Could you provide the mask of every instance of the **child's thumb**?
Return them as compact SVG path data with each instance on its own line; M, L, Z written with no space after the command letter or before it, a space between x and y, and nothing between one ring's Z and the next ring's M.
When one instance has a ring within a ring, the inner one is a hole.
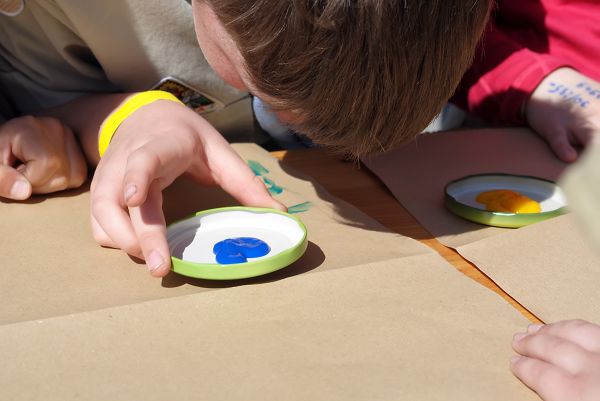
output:
M0 165L0 197L16 200L26 200L31 196L32 190L31 184L18 170L6 165Z

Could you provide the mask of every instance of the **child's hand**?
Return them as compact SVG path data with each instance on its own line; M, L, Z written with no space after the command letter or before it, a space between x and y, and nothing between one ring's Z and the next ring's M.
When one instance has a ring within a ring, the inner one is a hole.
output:
M585 146L600 135L600 83L589 78L572 69L561 68L548 75L533 93L528 102L525 110L526 118L530 126L549 143L556 155L563 161L572 162L576 160L577 154L573 145Z
M117 130L109 147L98 165L91 187L92 225L94 237L101 245L123 249L129 254L144 259L152 275L158 277L166 275L170 267L170 254L166 239L166 228L162 208L162 190L173 182L180 175L187 173L200 183L207 185L219 185L244 205L270 207L286 210L284 206L272 198L261 181L215 129L206 121L184 106L175 102L160 100L142 107L126 119Z
M48 193L81 186L87 177L87 168L84 157L71 130L53 118L38 118L26 116L10 120L0 126L0 196L16 200L24 200L30 197L32 193Z
M517 333L513 340L513 348L519 355L513 358L511 362L511 368L514 374L529 387L538 393L541 398L546 401L595 401L600 400L600 326L581 320L571 320L545 325L530 325L526 333Z

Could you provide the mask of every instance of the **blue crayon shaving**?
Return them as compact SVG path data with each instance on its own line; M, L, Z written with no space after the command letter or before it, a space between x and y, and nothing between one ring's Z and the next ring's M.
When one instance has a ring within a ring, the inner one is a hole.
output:
M221 264L229 264L246 263L248 258L256 258L264 256L270 252L270 248L268 244L260 239L249 237L240 237L236 238L229 238L215 244L213 248L213 252L216 256L217 262Z

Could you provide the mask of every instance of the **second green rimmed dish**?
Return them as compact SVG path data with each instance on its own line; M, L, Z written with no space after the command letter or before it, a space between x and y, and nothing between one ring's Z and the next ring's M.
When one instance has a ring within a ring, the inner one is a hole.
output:
M497 173L491 174L480 174L467 176L450 182L444 189L444 201L446 208L456 215L471 221L485 225L510 228L517 228L561 215L567 211L567 205L566 198L562 190L552 181L537 177ZM518 192L540 203L541 213L513 213L495 212L486 210L484 205L475 200L481 192L505 189Z

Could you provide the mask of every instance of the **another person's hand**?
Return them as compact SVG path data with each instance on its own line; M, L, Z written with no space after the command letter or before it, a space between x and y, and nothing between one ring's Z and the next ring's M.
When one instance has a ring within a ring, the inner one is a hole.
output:
M572 162L577 159L577 153L574 146L585 146L593 140L597 140L600 135L600 83L574 70L567 68L561 68L548 75L535 90L526 105L525 110L526 120L531 127L547 141L557 156L563 161Z
M519 333L514 336L513 343L514 350L519 354L511 359L511 368L514 374L529 387L538 393L541 398L546 401L595 401L600 400L600 326L581 320L570 320L544 325L533 325L529 326L526 333Z
M160 100L138 109L121 124L97 167L91 186L92 225L94 237L101 245L122 249L132 256L143 258L152 276L161 277L170 272L170 254L166 238L166 227L162 207L162 190L169 185L179 176L186 173L202 185L218 185L244 205L276 208L284 210L284 206L272 198L262 182L236 153L221 135L205 120L184 106L175 102Z
M25 116L10 120L0 125L0 197L9 198L15 200L24 200L29 198L32 193L49 193L81 186L87 178L87 166L82 152L71 130L55 118Z

